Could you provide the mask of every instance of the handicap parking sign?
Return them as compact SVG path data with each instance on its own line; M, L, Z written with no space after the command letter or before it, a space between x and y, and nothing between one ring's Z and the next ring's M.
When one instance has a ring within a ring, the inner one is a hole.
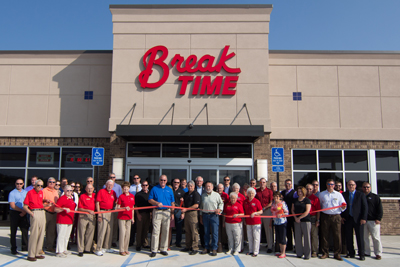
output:
M97 147L93 147L92 150L92 166L103 166L104 164L104 148Z
M271 151L272 163L272 165L276 165L283 166L284 164L284 152L283 148L277 147L273 147Z

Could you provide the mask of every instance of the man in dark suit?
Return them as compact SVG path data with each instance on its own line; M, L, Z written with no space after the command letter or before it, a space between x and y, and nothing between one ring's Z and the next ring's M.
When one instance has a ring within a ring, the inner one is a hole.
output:
M229 195L232 191L232 187L230 185L230 178L229 176L225 176L224 179L224 192Z
M200 197L205 192L205 188L203 186L204 181L202 177L201 176L197 176L199 177L196 177L195 182L196 185L195 190L199 193ZM202 248L205 248L204 235L204 228L203 224L199 223L199 230L200 240ZM198 212L198 220L200 223L200 212ZM200 202L199 206L200 208L201 200Z
M291 209L292 205L294 202L294 194L295 192L292 187L292 180L290 179L286 179L285 182L285 190L281 191L281 193L283 196L285 202L289 208L289 214L291 214ZM286 250L293 250L293 242L294 222L294 217L287 217L287 233L286 231L287 239L287 245Z
M368 213L368 207L367 200L364 194L361 192L356 191L356 185L355 181L351 180L347 182L347 186L348 190L343 193L343 197L348 204L348 208L341 214L342 220L342 224L344 224L345 231L346 237L346 244L348 252L347 257L353 258L355 257L355 253L353 241L353 229L354 229L356 236L359 258L361 260L365 260L364 239L364 226L366 222Z

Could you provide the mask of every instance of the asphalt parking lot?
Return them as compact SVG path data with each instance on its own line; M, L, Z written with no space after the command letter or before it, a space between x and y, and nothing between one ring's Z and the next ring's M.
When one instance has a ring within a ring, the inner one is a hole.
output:
M219 253L214 257L207 255L199 255L190 256L186 253L180 252L179 249L173 246L169 252L169 256L163 256L159 254L154 258L149 257L150 252L147 250L136 252L133 246L129 248L130 255L121 257L116 249L114 253L106 253L100 257L93 254L86 254L82 257L77 257L76 246L71 247L72 254L65 258L56 258L54 253L46 253L45 259L34 262L28 262L26 259L27 252L23 251L16 255L10 254L9 233L9 228L3 226L0 230L0 267L7 266L37 266L41 265L62 267L65 266L95 266L99 267L104 266L119 266L123 267L132 266L183 266L187 267L192 266L222 266L226 267L231 266L259 266L263 265L288 267L299 266L322 266L326 267L335 266L355 266L399 266L400 258L400 237L396 236L382 236L383 250L382 260L377 260L372 257L366 257L366 261L360 261L357 259L350 259L344 258L344 261L340 262L334 259L331 253L331 258L323 260L317 258L313 258L309 260L300 259L292 252L288 252L286 259L279 259L273 254L267 254L264 244L262 244L260 254L256 257L246 256L247 249L245 247L245 252L236 256L228 255L224 253ZM18 248L20 248L20 240L18 239Z

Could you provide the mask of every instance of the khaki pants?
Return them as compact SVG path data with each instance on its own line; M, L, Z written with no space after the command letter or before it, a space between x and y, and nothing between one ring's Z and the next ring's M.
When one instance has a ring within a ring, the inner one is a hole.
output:
M304 258L309 259L311 256L311 242L310 238L311 234L311 222L302 222L298 223L296 222L294 223L295 231L295 244L297 257L302 257L304 254Z
M316 216L311 216L311 224L312 222L311 229L311 241L312 253L317 253L318 255L318 246L319 242L318 229L315 224L317 220L316 221Z
M132 221L130 220L118 220L119 232L119 249L121 253L124 252L128 252L129 243L131 230Z
M28 246L28 257L33 258L37 256L40 256L39 252L42 250L45 232L46 225L45 212L44 210L35 210L31 212L33 212L33 216L30 216L30 234Z
M377 255L382 256L382 246L380 238L380 224L376 224L375 221L370 220L372 221L367 221L366 225L364 227L364 238L365 254L370 255L371 255L370 240L369 235L371 234L372 239L373 243L374 253L377 257Z
M96 250L101 252L102 248L109 249L111 248L112 235L113 223L112 217L112 213L103 213L102 216L102 220L98 222L98 233L97 246Z
M197 211L188 211L190 212L185 212L185 216L184 223L186 239L186 248L190 249L191 248L195 251L199 249L198 244L199 239L198 226L198 220Z
M168 245L168 239L170 224L170 215L171 213L169 209L165 210L161 210L155 209L153 211L153 228L151 244L151 252L155 252L156 254L159 244L159 240L160 232L161 230L160 251L167 251Z
M116 243L118 238L118 220L117 215L118 217L118 212L114 212L113 214L112 212L112 219L113 223L112 230L112 243Z
M226 232L228 239L228 248L233 252L239 252L241 251L242 231L242 222L238 223L232 223L234 224L229 223L225 223Z
M321 213L321 241L322 241L320 245L321 246L322 254L325 255L329 255L329 244L328 240L331 232L333 236L334 246L334 255L340 255L341 251L341 217L339 214L335 215L329 215L322 212Z
M72 228L72 224L57 224L57 234L58 232L57 241L56 252L58 253L62 253L67 251L67 249L68 243Z
M274 247L274 242L271 228L269 228L271 218L262 218L262 222L266 236L268 247L268 249L273 249ZM270 208L266 210L265 209L262 215L265 216L270 216L272 215L271 210Z
M151 223L150 217L150 213L148 212L144 212L139 214L141 215L141 220L138 219L137 221L135 220L136 225L137 229L136 238L136 247L147 246L149 245L148 238L149 226Z
M46 223L46 246L47 250L53 248L54 242L56 240L57 234L56 222L57 218L57 214L55 213L52 214L52 213L45 211Z
M90 253L93 241L93 240L95 228L95 223L96 217L95 215L85 214L79 214L78 227L77 242L78 252L88 251Z

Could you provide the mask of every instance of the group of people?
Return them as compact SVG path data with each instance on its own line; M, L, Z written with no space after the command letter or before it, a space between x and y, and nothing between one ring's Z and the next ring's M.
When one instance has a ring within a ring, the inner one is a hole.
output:
M216 256L220 246L226 246L228 254L238 255L248 242L248 254L255 258L260 252L261 228L263 226L267 242L267 254L279 250L276 256L280 258L286 258L286 251L295 249L296 256L307 260L321 252L321 259L329 258L329 234L333 235L335 259L342 260L342 230L346 235L346 256L353 258L355 254L353 242L353 231L355 231L360 260L364 260L366 255L370 255L369 235L372 236L376 259L381 259L382 247L380 240L380 224L383 214L380 198L371 192L371 185L367 182L363 184L363 192L356 191L356 183L351 180L347 182L347 191L341 193L334 180L328 179L326 185L328 189L320 193L318 181L314 181L304 187L298 186L294 191L291 179L285 180L285 190L278 192L276 183L272 182L268 189L266 178L260 178L258 187L254 178L240 190L240 186L237 182L230 186L230 177L226 176L223 183L217 185L215 192L213 183L209 181L205 182L201 176L196 177L195 181L172 179L171 186L167 185L168 179L166 175L160 175L158 184L150 189L148 181L142 181L138 175L134 175L132 183L124 182L122 186L115 182L115 174L111 173L104 187L95 194L92 177L88 177L85 190L79 196L70 184L64 184L50 177L45 188L42 179L33 179L33 189L27 192L23 188L24 184L23 179L17 179L15 189L9 195L11 222L11 253L17 254L16 238L17 226L22 230L22 250L28 250L28 261L34 261L44 258L42 247L46 235L46 250L63 258L70 254L68 243L76 216L78 257L91 252L101 257L105 252L112 252L119 237L119 254L125 256L129 254L128 248L136 242L136 251L150 247L150 257L156 257L158 250L161 255L168 255L172 241L172 227L176 228L176 247L181 247L183 228L186 236L185 247L180 250L194 256L198 253ZM152 226L151 241L148 240L149 226ZM56 238L56 250L52 249ZM55 188L56 183L60 183L60 188ZM28 230L30 226L30 236L28 242ZM200 242L203 250L198 250Z

